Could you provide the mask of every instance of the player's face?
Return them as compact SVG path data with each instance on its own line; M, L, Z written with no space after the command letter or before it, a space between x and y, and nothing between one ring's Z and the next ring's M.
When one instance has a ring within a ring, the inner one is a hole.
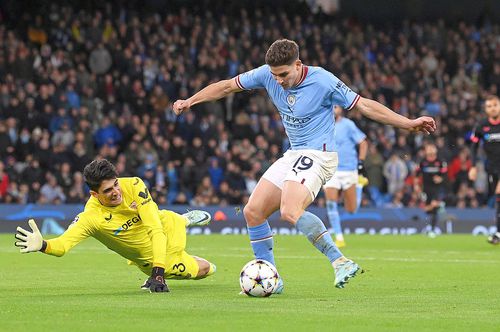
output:
M436 159L437 155L437 150L436 146L432 145L427 145L425 148L425 153L426 157L428 160L432 160Z
M488 117L492 118L497 119L500 117L500 100L495 98L496 99L491 99L485 102L485 110L488 116Z
M302 65L300 60L296 60L292 65L272 66L270 67L270 71L277 83L283 87L283 89L288 89L292 87L297 84L300 79L300 75L302 74Z
M91 194L99 200L102 205L106 206L117 206L121 204L122 200L122 192L117 179L109 179L107 180L103 180L97 192L91 191Z

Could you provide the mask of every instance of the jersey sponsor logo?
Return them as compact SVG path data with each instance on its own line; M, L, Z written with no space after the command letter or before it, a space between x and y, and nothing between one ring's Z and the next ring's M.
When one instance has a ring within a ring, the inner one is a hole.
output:
M288 105L293 106L295 105L296 101L296 96L293 94L289 94L287 97L287 101Z
M139 194L138 194L141 198L146 199L149 197L149 192L147 188L148 187L145 187L144 192L139 192Z
M427 173L439 173L441 169L439 166L431 167L433 166L427 166L422 168L422 172Z
M286 126L293 127L302 127L312 119L309 117L296 117L280 112L280 114L283 120L286 124Z
M485 134L484 137L485 141L490 142L500 142L500 133L493 133L491 134Z
M110 213L109 212L109 217L104 216L104 219L109 222L112 218L112 214Z
M138 216L136 216L128 220L124 223L117 229L114 231L114 235L118 235L120 232L128 230L132 226L142 220L141 219L139 216Z

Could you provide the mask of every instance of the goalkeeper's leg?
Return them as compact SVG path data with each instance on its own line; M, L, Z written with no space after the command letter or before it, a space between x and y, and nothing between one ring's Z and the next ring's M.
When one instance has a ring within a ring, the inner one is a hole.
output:
M216 272L216 265L202 258L196 256L192 256L196 261L198 265L198 272L195 278L193 279L200 279L205 278L212 275Z

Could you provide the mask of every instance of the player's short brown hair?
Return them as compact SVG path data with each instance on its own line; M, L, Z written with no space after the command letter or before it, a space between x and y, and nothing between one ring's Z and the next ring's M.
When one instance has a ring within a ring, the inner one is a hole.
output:
M496 95L490 94L492 95L488 95L485 99L485 101L496 100L500 100L500 98Z
M107 180L114 179L118 177L118 173L115 167L112 163L105 159L101 159L95 160L85 166L83 173L84 180L90 189L97 192L103 180Z
M265 62L270 66L274 66L291 65L295 61L299 59L299 48L298 44L294 41L286 39L279 39L272 43L267 52L265 58Z

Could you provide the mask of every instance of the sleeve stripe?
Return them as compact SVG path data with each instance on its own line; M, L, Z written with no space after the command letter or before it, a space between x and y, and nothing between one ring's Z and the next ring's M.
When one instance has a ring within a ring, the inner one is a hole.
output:
M242 90L246 90L243 86L240 81L240 75L239 75L235 77L235 81L239 89L240 88Z
M357 95L354 100L351 104L347 109L347 110L351 110L356 105L360 98L360 95Z

